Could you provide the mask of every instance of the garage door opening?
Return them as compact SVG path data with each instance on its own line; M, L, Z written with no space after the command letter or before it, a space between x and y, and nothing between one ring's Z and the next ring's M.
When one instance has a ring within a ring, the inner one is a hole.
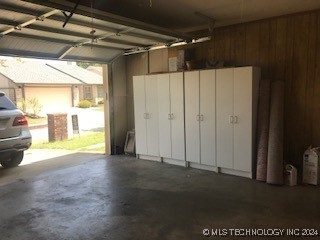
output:
M97 63L67 62L22 58L0 57L0 73L1 77L0 86L0 91L5 93L27 117L33 141L31 148L25 152L25 156L21 165L28 164L69 154L79 153L106 154L106 139L111 138L105 132L105 119L106 91L103 85L103 66Z

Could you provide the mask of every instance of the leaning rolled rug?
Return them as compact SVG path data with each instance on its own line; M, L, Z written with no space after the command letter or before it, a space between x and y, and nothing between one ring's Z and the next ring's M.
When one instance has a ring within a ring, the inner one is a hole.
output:
M256 180L265 182L267 177L267 166L268 150L269 128L269 116L270 110L269 112L270 104L270 79L263 79L260 83L259 97L258 104L259 104L258 109L258 114L257 137L257 157L256 176Z
M280 185L283 184L284 180L283 172L284 168L283 151L283 136L284 114L284 81L276 81L271 84L270 114L269 127L268 151L267 172L267 183L272 184L276 184Z

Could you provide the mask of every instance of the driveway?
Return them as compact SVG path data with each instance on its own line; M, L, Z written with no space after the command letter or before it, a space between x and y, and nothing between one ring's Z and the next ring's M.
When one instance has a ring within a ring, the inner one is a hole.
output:
M73 134L71 118L72 115L78 115L78 119L80 132L80 135L86 134L92 132L103 132L104 130L104 112L93 108L84 109L80 108L71 108L67 111L68 115L68 134L69 138L73 136L75 134ZM30 130L33 138L33 142L46 141L48 141L48 128L47 127L43 128Z
M45 173L49 173L54 170L65 169L77 165L85 164L93 160L98 159L105 158L105 155L100 153L93 153L72 151L68 150L54 149L30 149L25 152L24 158L20 166L13 168L9 169L5 169L0 166L0 187L14 182L20 181L24 182L26 179L45 174Z

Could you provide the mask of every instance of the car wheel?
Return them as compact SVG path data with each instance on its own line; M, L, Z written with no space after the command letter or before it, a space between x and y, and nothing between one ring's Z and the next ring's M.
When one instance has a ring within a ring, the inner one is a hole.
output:
M22 151L20 152L12 153L9 158L6 159L1 161L1 165L5 168L10 168L18 166L22 161L24 156L24 152Z

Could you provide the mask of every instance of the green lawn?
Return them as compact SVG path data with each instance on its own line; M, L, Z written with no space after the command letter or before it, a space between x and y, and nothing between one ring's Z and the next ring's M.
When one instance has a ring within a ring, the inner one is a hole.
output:
M47 118L43 117L44 118L35 118L27 117L28 123L29 125L42 124L46 124L47 122Z
M93 110L94 108L94 110L103 112L104 110L104 105L99 105L96 107L92 107Z
M103 148L99 146L96 148L92 148L92 147L88 149L89 146L100 144L104 142L105 140L103 131L98 133L94 133L85 135L78 137L74 137L74 138L62 141L50 142L51 143L46 142L38 143L33 144L31 148L34 149L57 149L76 150L83 150L98 151Z

